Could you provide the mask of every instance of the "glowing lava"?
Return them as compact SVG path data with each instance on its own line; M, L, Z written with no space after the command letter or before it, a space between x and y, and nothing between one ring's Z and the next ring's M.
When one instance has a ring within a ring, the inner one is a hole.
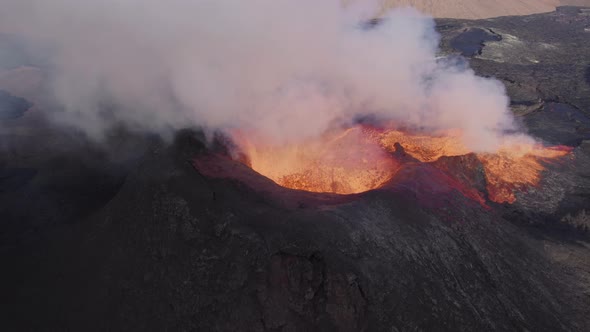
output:
M319 139L299 144L292 144L278 147L269 145L258 144L242 139L237 140L247 157L249 166L284 187L315 192L329 192L343 194L359 193L377 188L389 180L398 169L399 165L391 155L379 145L366 129L359 126L337 134L327 134Z
M414 163L431 163L442 157L463 156L472 152L464 146L460 131L450 131L434 136L391 129L380 130L360 125L340 132L327 134L321 138L303 143L278 146L263 144L255 144L244 135L233 135L241 150L247 157L246 163L253 169L285 187L315 192L327 192L343 194L359 193L380 187L391 179L400 169L402 161L397 159L394 153L398 142L404 149L405 153L414 158ZM550 148L531 143L507 143L495 152L476 155L484 169L488 198L497 203L513 203L516 199L515 193L539 184L542 172L545 168L542 163L565 155L570 152L571 148L563 147ZM449 176L459 177L451 171Z
M541 173L545 168L541 162L564 156L570 152L572 148L564 147L546 147L528 142L508 142L493 153L481 153L476 155L484 167L489 199L498 203L514 203L516 199L515 192L525 190L530 187L538 185L541 179ZM423 162L434 161L443 156L458 156L470 153L463 143L459 132L451 131L442 136L411 135L395 130L384 132L381 137L381 144L390 151L395 151L394 144L398 141L409 155Z
M523 191L530 187L537 186L541 179L541 173L545 168L541 162L561 157L569 153L572 149L565 147L559 147L551 148L538 145L518 145L501 148L497 153L478 154L478 157L484 166L487 184L487 189L490 200L500 203L514 203L516 200L515 191Z
M435 136L430 136L423 134L412 134L397 130L386 130L379 136L380 144L389 151L395 151L394 144L398 143L404 148L405 152L417 159L424 162L434 161L443 156L458 156L467 154L471 152L463 145L459 131L449 131L443 134Z

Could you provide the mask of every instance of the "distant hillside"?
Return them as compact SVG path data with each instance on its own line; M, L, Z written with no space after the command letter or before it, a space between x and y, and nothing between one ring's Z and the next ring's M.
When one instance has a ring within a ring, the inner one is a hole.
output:
M514 15L526 15L536 13L549 12L554 11L557 6L567 5L584 6L590 6L590 0L486 0L447 0L443 1L437 0L382 0L385 8L390 8L398 6L413 6L436 17L475 19Z

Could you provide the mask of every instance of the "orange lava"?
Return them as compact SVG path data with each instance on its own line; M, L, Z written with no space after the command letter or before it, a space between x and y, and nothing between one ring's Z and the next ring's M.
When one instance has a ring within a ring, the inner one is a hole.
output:
M516 200L515 192L525 190L530 187L538 185L541 179L541 173L545 168L541 163L567 154L572 150L564 147L550 148L537 145L517 145L502 148L496 153L479 154L478 157L484 166L487 184L487 189L490 200L500 203L514 203Z
M380 135L380 144L389 151L395 151L394 144L398 143L404 148L405 152L417 159L424 162L434 161L443 156L458 156L467 154L471 152L463 145L459 131L451 131L435 136L430 136L423 134L411 134L398 130L387 130Z
M432 162L444 156L462 156L472 152L464 146L460 131L450 131L436 135L406 132L399 130L379 130L359 125L341 132L327 134L321 138L303 143L278 146L255 143L244 135L233 135L239 146L247 157L249 166L284 187L315 192L327 192L343 194L359 193L380 187L394 176L400 168L400 162L391 154L396 151L395 144L399 143L407 153L419 162ZM507 143L495 152L477 154L477 158L482 164L485 174L487 190L489 199L498 203L513 203L516 199L515 193L539 184L544 167L542 163L568 154L572 149L565 147L556 147L552 148L530 143Z
M383 149L377 144L368 131L361 127L354 127L337 134L332 133L318 139L299 144L292 144L278 147L264 144L255 144L245 139L239 139L238 142L243 152L247 157L251 168L273 180L278 184L285 187L315 192L328 192L342 194L360 193L377 188L390 179L399 167L398 163Z
M514 203L516 199L515 192L525 190L530 187L539 185L542 172L545 168L541 162L561 157L569 153L572 149L565 147L545 147L540 144L522 143L507 143L494 153L481 153L476 155L484 167L489 199L498 203ZM414 135L395 130L391 130L382 134L381 143L387 150L394 151L394 143L399 142L404 148L406 153L423 162L434 161L443 156L458 156L470 153L461 140L460 132L452 131L440 136L429 136L421 134Z

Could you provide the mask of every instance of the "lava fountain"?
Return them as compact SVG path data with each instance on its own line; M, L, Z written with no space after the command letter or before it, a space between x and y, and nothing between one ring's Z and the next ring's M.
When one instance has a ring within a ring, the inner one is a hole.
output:
M378 188L389 182L405 163L432 163L443 157L463 156L472 153L464 144L460 131L452 130L435 134L428 134L396 129L379 129L363 125L357 125L350 128L330 132L318 138L300 143L277 146L250 139L243 133L234 133L233 137L243 156L242 161L256 171L284 187L314 192L325 192L343 194L359 193ZM546 147L528 140L520 141L507 141L493 153L476 153L485 173L487 196L490 200L499 203L514 203L516 199L515 193L539 184L542 173L545 169L544 163L564 156L572 150L568 147ZM411 156L410 160L401 160L395 152L402 146L404 154ZM459 174L448 174L453 177Z

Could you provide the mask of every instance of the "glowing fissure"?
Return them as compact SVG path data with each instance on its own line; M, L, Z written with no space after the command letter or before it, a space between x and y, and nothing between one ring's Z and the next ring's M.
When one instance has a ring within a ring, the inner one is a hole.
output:
M394 129L378 129L360 125L338 132L331 132L319 138L300 143L275 146L248 139L248 135L232 135L243 153L247 156L245 163L253 169L284 187L314 192L325 192L343 194L359 193L378 188L390 181L400 168L402 163L395 155L397 142L403 147L406 154L414 158L416 162L433 162L444 156L450 157L466 155L472 152L463 143L463 138L460 131L449 131L435 135L430 135ZM572 149L565 147L546 147L525 139L523 142L507 142L494 153L476 153L477 158L484 168L489 200L499 203L513 203L516 199L515 193L539 184L544 167L542 163L568 154Z

